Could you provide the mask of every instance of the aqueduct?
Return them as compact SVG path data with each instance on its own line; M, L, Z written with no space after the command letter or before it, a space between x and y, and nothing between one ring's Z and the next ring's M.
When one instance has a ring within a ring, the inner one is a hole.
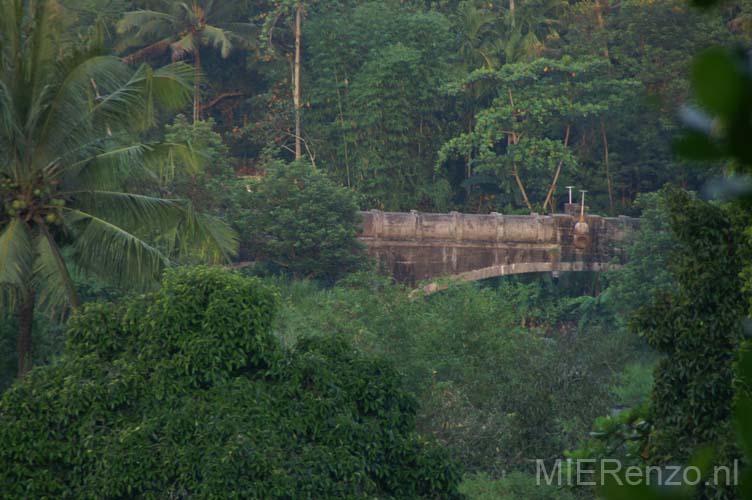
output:
M494 213L487 215L464 214L455 212L447 214L421 213L414 211L407 213L393 213L377 211L362 212L363 228L360 238L368 247L368 251L400 281L412 285L424 280L448 277L463 281L473 281L492 277L524 273L543 272L602 271L625 262L625 246L629 234L639 227L639 219L622 216L613 218L590 215L584 216L587 223L586 244L575 244L575 226L578 221L579 205L567 205L566 214L538 215L505 215Z

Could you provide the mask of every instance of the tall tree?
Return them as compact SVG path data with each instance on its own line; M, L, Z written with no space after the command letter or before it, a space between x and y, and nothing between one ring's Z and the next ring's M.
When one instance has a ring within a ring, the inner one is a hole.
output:
M18 355L20 376L30 370L33 315L38 305L51 312L80 305L70 266L132 286L145 286L154 281L170 260L170 252L191 249L207 260L219 261L235 250L235 237L226 225L194 213L189 204L176 200L167 200L134 192L134 187L153 184L157 169L164 166L165 158L179 153L189 160L186 150L177 145L141 143L134 137L154 123L157 105L173 110L186 102L190 94L191 69L180 62L155 71L144 65L134 71L115 57L100 56L74 49L66 23L70 16L55 0L0 0L0 145L0 307L6 313L19 315Z
M572 138L583 133L590 123L629 98L639 84L633 80L612 78L607 71L608 63L602 59L588 62L563 59L538 59L532 62L509 64L497 71L477 70L469 76L462 86L469 89L475 81L492 81L499 87L499 96L486 108L477 113L473 130L462 134L447 142L440 152L440 167L456 156L474 164L478 173L496 177L502 193L507 193L506 206L523 204L529 210L536 205L546 210L555 208L554 195L561 179L573 179L580 169L578 156L573 146Z
M302 97L301 80L302 56L302 22L306 12L306 2L302 0L286 0L276 3L273 10L264 14L267 20L264 25L263 32L268 43L268 49L275 53L274 31L280 19L288 18L294 42L293 51L289 55L292 76L291 83L293 100L295 127L294 137L295 147L295 159L299 161L302 157L302 136L301 101Z
M499 14L485 7L478 7L465 1L458 8L458 22L461 33L461 40L457 51L458 59L466 69L471 70L481 67L488 69L494 69L498 67L503 56L504 44L498 25Z
M159 10L138 10L125 13L117 25L118 33L129 36L122 41L121 48L126 50L131 47L138 46L142 48L126 57L128 63L138 62L151 55L170 50L173 61L182 60L189 56L193 58L194 71L193 114L194 123L202 118L201 101L201 79L202 73L201 48L206 46L219 50L222 58L228 58L235 44L248 44L250 39L242 37L251 30L251 24L229 22L228 2L222 3L211 0L193 0L189 2L167 1L159 2L163 7ZM151 44L143 47L146 42Z

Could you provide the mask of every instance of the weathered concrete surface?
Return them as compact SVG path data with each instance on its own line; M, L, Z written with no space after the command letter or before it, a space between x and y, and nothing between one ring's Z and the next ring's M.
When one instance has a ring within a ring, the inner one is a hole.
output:
M465 281L471 281L498 276L536 272L602 271L625 261L624 248L628 235L638 227L640 220L622 216L614 218L587 215L589 243L585 249L579 251L574 244L574 228L579 218L566 214L521 216L496 214L484 215L453 213L445 214L417 213L390 213L373 210L369 212L362 212L363 228L360 238L367 246L370 254L378 259L399 281L414 285L420 281L449 276Z

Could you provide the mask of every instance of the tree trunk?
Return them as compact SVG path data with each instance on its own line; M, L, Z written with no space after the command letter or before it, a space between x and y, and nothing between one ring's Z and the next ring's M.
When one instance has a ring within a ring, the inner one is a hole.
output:
M608 39L605 32L605 25L603 17L604 6L604 2L607 2L607 0L598 0L596 3L596 10L597 20L598 26L600 30L604 37L604 44L603 53L604 57L608 59L609 57Z
M513 166L513 175L517 183L524 201L528 209L532 210L532 206L530 202L523 184L519 174L518 168L515 163Z
M22 302L18 313L19 331L17 347L18 361L18 377L22 378L30 371L32 364L32 334L35 303L35 292L27 290L23 292Z
M608 192L609 200L610 214L613 215L614 213L613 188L613 184L610 172L609 157L609 151L606 131L604 122L605 121L601 120L601 128L604 152L604 159L607 181Z
M201 82L201 61L200 48L196 47L193 54L194 58L194 92L193 115L193 124L201 120L200 84Z
M519 170L517 164L513 162L513 169L512 173L517 183L524 201L528 209L532 210L532 206L527 195L524 185L519 175ZM514 131L514 124L512 124L512 128L511 135L507 135L507 141L508 147L510 144L519 145L520 136ZM515 114L515 105L513 95L511 89L509 89L508 93L513 115Z
M515 0L509 0L510 23L510 24L513 29L515 26Z
M296 160L300 160L302 156L301 127L301 87L300 83L301 75L301 39L302 35L301 31L302 5L299 3L296 8L295 19L295 47L294 78L294 98L295 124L295 156Z

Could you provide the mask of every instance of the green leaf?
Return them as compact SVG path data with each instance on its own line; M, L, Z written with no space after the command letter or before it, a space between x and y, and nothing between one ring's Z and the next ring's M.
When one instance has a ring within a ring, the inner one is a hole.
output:
M19 287L25 286L28 282L34 256L32 241L30 233L25 223L17 217L13 217L0 234L0 285L9 285Z
M744 80L741 67L731 53L721 48L713 48L706 51L696 58L692 70L692 85L700 104L709 111L729 120L736 114L740 107L744 89Z
M674 141L673 148L676 154L690 159L697 160L711 161L720 159L724 157L724 153L708 136L696 131L688 131L680 138Z

